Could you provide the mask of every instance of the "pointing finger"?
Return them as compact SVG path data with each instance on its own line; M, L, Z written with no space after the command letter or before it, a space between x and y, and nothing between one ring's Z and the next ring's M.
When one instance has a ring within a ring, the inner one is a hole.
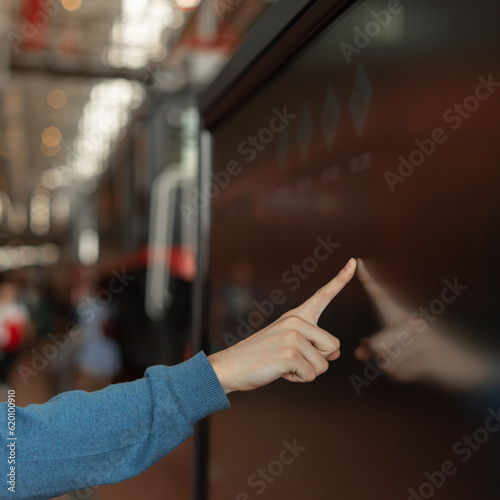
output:
M312 323L317 324L319 318L324 310L335 296L341 291L354 275L356 268L356 260L352 257L346 265L335 278L321 288L312 296L301 305L293 311L295 314Z

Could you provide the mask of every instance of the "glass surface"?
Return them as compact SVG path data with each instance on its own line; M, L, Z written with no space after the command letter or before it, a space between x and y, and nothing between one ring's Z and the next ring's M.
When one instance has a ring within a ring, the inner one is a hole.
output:
M447 499L498 498L496 466L500 443L498 428L499 289L498 284L500 181L498 118L500 111L500 37L498 27L500 4L494 1L442 0L369 1L356 2L214 131L215 156L211 195L213 204L210 341L213 350L221 349L269 324L331 279L352 255L363 259L361 271L324 312L318 324L341 339L342 357L313 383L302 385L279 381L262 390L231 396L232 410L211 417L209 498L347 500L425 498Z

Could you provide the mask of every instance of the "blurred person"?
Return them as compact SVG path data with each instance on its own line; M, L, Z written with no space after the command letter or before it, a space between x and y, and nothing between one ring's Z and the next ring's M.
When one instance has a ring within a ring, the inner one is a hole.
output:
M28 337L30 321L28 309L19 299L19 286L15 281L8 279L0 284L0 395L5 401L5 393L9 384L10 371Z
M351 258L338 275L302 304L286 313L262 330L227 349L208 356L203 352L176 366L157 365L147 369L144 378L131 382L113 385L97 392L72 391L60 394L45 404L19 408L15 406L15 395L11 393L9 403L0 404L0 421L6 422L9 410L15 409L15 431L20 438L18 446L9 440L7 425L1 426L0 467L3 475L13 452L15 458L7 473L6 493L13 499L45 500L71 491L122 481L139 474L157 462L192 434L194 423L208 415L230 407L227 395L232 392L257 389L281 378L291 382L311 382L328 369L329 362L340 358L340 341L316 325L320 316L329 303L353 277L357 262Z
M116 333L116 323L112 306L100 299L96 288L92 294L82 297L76 309L76 322L84 328L84 340L79 346L75 359L77 368L76 389L90 391L99 390L111 384L113 380L120 372L122 368L122 361L120 348L114 337ZM106 280L101 280L97 289L104 290L108 290Z
M32 321L36 334L37 339L42 339L46 338L48 334L54 332L55 328L56 318L57 304L54 291L50 283L40 283L37 287L31 290L31 301L28 305L31 312Z

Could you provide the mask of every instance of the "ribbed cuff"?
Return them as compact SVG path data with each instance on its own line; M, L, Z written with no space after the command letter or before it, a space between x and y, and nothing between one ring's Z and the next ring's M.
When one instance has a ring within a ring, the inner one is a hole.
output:
M229 401L221 385L217 376L204 352L202 351L190 359L178 365L169 368L168 375L170 384L172 388L178 396L188 419L192 425L206 416L230 407Z

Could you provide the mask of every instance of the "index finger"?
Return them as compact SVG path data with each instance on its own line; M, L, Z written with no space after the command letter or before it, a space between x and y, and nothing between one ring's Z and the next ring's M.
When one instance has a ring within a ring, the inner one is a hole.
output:
M354 275L356 268L356 260L351 258L337 276L321 288L312 296L297 308L294 311L295 314L312 323L317 324L319 318L324 310L335 296L344 288Z

